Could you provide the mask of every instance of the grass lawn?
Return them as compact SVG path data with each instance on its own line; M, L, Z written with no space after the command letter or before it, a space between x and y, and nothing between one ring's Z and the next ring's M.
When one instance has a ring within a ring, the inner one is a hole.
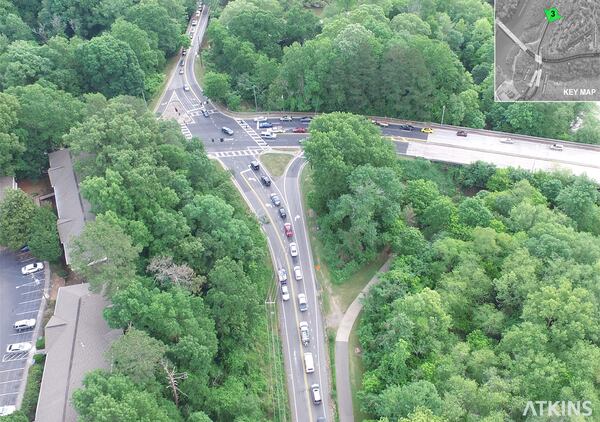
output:
M179 55L175 55L169 59L164 69L164 72L165 78L159 89L153 97L149 100L148 107L150 110L154 110L169 80L170 75L177 64L179 59Z
M274 177L278 177L282 176L285 169L290 160L294 157L290 154L280 153L267 153L262 155L258 158L261 162Z

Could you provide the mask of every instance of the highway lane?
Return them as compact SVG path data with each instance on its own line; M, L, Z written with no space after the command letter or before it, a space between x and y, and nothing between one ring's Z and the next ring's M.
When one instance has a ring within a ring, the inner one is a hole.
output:
M268 223L262 226L270 246L275 269L285 268L288 276L287 286L290 293L290 300L282 301L279 280L274 280L276 295L268 300L278 301L281 323L280 330L282 338L285 365L288 381L288 387L292 420L315 422L319 416L332 420L329 393L330 389L324 328L316 284L306 228L304 224L302 206L299 192L297 188L297 180L303 160L297 159L292 162L291 171L285 172L291 176L281 178L269 187L262 186L259 179L261 174L269 174L263 167L257 172L248 168L252 157L228 157L221 160L226 167L232 169L236 183L251 208L260 220L267 218ZM271 204L270 193L277 193L282 200L282 205L287 211L287 219L282 219L277 212L278 208ZM310 331L310 343L303 347L299 333L299 325L302 320L308 322ZM315 383L319 385L324 394L322 404L318 405L313 404L309 387ZM315 365L315 373L306 374L303 358L305 351L313 354ZM307 294L308 310L302 313L299 309L297 298L298 293ZM282 225L286 222L292 223L294 232L293 238L286 238ZM295 258L290 255L289 246L291 242L297 243L299 254ZM302 280L294 280L294 266L301 266ZM291 193L286 189L292 187Z

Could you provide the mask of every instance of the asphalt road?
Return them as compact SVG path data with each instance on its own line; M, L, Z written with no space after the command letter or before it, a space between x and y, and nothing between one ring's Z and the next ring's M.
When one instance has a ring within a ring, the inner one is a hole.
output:
M179 66L171 76L166 90L155 111L163 118L175 118L180 124L184 135L190 140L194 135L203 140L209 156L218 159L231 170L238 188L249 205L259 218L267 218L263 228L270 246L275 268L286 268L291 299L284 303L281 299L278 281L274 280L277 294L271 299L279 302L280 332L282 340L292 421L315 422L318 416L326 416L328 422L332 420L331 388L323 321L320 309L312 256L303 218L298 177L304 162L302 158L295 158L282 178L276 179L270 188L262 187L256 173L249 168L250 161L273 147L297 148L310 134L291 134L292 128L309 126L300 122L298 116L291 122L279 121L280 112L265 116L276 126L282 126L288 133L278 135L276 140L263 140L259 135L262 130L251 118L236 118L214 107L205 96L195 78L193 68L205 29L208 23L208 11L205 7L195 30L193 42L186 56L183 75L179 73ZM457 128L451 126L435 127L432 134L403 130L395 123L381 129L382 133L394 140L397 154L448 162L465 164L480 160L493 163L501 167L513 166L533 170L567 169L577 174L585 174L600 182L600 150L566 143L563 151L552 151L547 141L512 135L513 144L502 143L505 134L480 130L471 130L466 138L456 136ZM293 240L298 244L299 258L292 258L289 253L289 239L283 235L283 223L268 199L271 192L278 193L288 213L287 221L293 222L295 234ZM306 347L301 345L298 326L300 321L308 321L311 334L311 343ZM312 403L309 388L314 383L319 383L323 396L323 403L317 406ZM316 368L314 373L306 374L302 360L305 351L313 353ZM299 292L307 294L309 310L300 313L296 297ZM303 280L298 282L293 279L293 268L296 264L302 268ZM226 135L220 130L224 126L234 130L233 136ZM203 116L202 111L209 113L207 117ZM419 127L430 126L422 123Z
M0 251L0 406L11 405L17 405L19 393L25 386L27 361L32 353L6 353L7 346L12 343L31 342L35 347L34 330L18 332L12 328L15 321L25 319L38 318L44 287L44 272L38 272L33 275L23 276L20 271L21 267L36 261L32 258L28 258L22 254L16 254L5 249Z

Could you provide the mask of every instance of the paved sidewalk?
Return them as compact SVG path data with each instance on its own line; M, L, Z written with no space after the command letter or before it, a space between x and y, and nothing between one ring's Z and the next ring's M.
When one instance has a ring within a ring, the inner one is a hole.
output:
M369 282L358 295L349 307L343 317L336 334L335 351L335 359L336 383L339 418L339 422L354 422L352 399L352 393L350 380L349 357L348 342L351 330L363 306L362 300L371 287L380 281L376 274ZM378 273L387 272L393 257L390 257L378 271Z

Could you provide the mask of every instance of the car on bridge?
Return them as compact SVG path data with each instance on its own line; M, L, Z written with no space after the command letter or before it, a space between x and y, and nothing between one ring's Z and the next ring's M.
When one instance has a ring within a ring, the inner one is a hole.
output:
M421 132L429 134L433 133L433 129L429 127L425 127L421 129Z
M457 136L466 137L468 136L467 132L464 130L458 130L456 134Z

